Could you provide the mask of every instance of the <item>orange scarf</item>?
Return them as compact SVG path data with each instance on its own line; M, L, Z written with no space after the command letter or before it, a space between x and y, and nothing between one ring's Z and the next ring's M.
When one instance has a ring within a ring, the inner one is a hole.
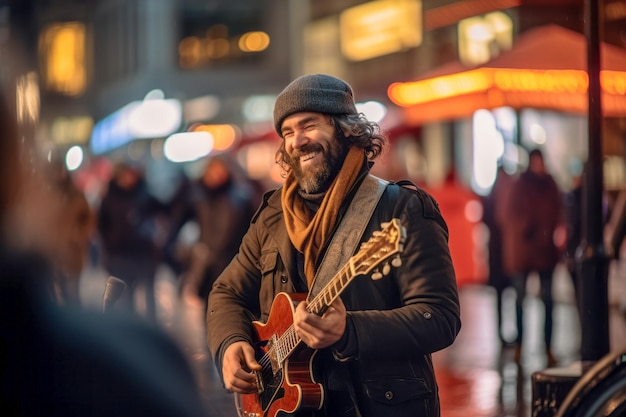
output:
M317 262L321 249L329 237L337 219L341 204L357 178L363 163L364 154L363 149L352 146L348 152L341 169L329 188L324 197L319 209L314 215L297 193L299 186L297 181L294 177L292 170L287 177L281 193L282 204L286 226L291 242L297 250L304 254L304 271L310 288L315 275Z

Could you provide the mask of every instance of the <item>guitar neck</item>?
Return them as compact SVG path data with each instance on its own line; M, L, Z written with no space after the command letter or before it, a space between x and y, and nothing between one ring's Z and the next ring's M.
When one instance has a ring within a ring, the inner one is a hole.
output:
M332 303L343 291L356 275L354 274L352 264L353 258L348 263L341 268L338 272L326 285L316 297L307 304L307 311L314 314L321 316ZM295 333L295 329L292 324L277 340L273 341L273 345L272 349L275 353L277 360L282 363L283 359L288 357L301 341L300 337Z
M353 272L352 263L352 259L338 271L338 272L311 301L307 305L307 311L314 314L321 316L333 302L343 291L356 275Z

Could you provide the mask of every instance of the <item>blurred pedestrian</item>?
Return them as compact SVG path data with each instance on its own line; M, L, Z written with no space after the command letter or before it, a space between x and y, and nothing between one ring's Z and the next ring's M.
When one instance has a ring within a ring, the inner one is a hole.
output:
M583 208L583 187L584 171L578 175L574 176L573 181L572 189L564 194L564 208L566 231L566 242L565 249L563 253L563 260L570 276L574 290L577 308L580 310L579 277L578 265L576 257L578 249L582 242Z
M236 161L225 154L208 157L202 176L198 180L191 183L177 199L177 206L172 221L172 229L169 241L176 241L182 227L189 222L194 222L198 229L197 239L189 243L187 249L179 252L183 267L180 279L180 289L182 298L186 303L197 306L204 305L214 280L227 265L236 253L250 221L260 202L261 196L258 187L246 174Z
M62 303L80 304L80 298L79 287L81 275L87 262L91 241L95 231L95 215L84 194L76 185L69 172L60 158L54 156L46 166L52 193L51 197L58 200L54 206L57 211L57 220L59 228L58 243L54 248L56 252L54 257L55 281L55 291L58 301Z
M100 313L75 306L58 304L51 289L54 275L54 245L58 243L58 234L66 225L56 221L53 215L60 200L51 193L35 192L45 188L54 191L39 162L30 156L29 139L17 131L15 117L0 101L0 236L0 358L0 415L30 417L41 416L60 417L75 416L112 417L196 417L209 416L200 397L194 375L184 354L170 337L158 329L131 317Z
M539 275L541 299L545 307L544 332L544 340L548 367L555 365L556 361L552 351L553 309L553 273L556 265L560 259L560 251L555 240L556 229L562 225L562 195L554 179L547 171L542 153L538 148L529 152L529 167L512 183L510 191L507 195L500 220L502 235L504 272L510 275L516 292L516 312L517 332L515 358L518 362L521 358L524 329L524 303L528 278L531 273L535 272Z
M504 270L502 255L502 232L501 227L497 219L503 215L503 204L507 198L506 193L509 192L514 177L507 173L502 166L499 166L497 172L496 179L491 191L483 200L483 220L489 231L488 254L488 276L487 283L495 290L496 298L497 331L500 341L503 346L507 346L512 342L505 339L503 333L503 292L512 285L511 278Z
M129 288L118 302L119 307L142 314L150 321L157 322L156 301L154 289L156 271L161 261L161 251L163 243L164 223L164 206L149 193L141 168L131 163L121 162L114 167L113 176L98 209L98 230L101 241L102 255L102 264L107 273L126 282ZM141 312L139 306L145 304L145 312ZM143 304L139 300L138 295L143 295Z

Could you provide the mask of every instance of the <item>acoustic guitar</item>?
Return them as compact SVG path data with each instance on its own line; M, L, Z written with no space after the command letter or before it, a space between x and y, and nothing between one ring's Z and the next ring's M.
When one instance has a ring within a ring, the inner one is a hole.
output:
M296 334L293 324L296 304L305 300L307 295L303 293L289 294L282 292L277 294L272 304L269 317L265 324L254 320L253 324L256 334L255 345L257 360L263 369L255 372L257 381L257 392L248 394L235 394L235 404L240 417L276 417L280 411L290 414L303 409L320 409L324 401L324 393L322 385L315 381L313 374L313 362L316 350L307 347ZM370 274L372 279L379 279L390 272L392 267L401 266L401 260L399 255L402 251L406 233L399 220L395 218L388 223L383 223L383 229L375 232L369 240L361 245L358 252L353 256L348 261L307 305L307 311L321 316L355 277Z

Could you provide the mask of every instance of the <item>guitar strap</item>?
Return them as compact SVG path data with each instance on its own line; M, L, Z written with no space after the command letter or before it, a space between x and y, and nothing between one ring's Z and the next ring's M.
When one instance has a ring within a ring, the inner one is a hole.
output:
M349 261L350 257L354 254L366 227L379 201L389 182L368 174L362 182L336 231L333 236L315 275L312 287L307 297L308 301L312 300L326 285L339 269ZM347 383L348 391L355 408L356 416L361 417L361 413L358 406L356 394L352 383ZM345 380L352 380L347 369L343 369Z
M314 277L311 289L307 297L307 301L314 299L341 267L346 264L354 253L375 208L389 182L372 175L368 174L361 183L342 220L334 234Z

